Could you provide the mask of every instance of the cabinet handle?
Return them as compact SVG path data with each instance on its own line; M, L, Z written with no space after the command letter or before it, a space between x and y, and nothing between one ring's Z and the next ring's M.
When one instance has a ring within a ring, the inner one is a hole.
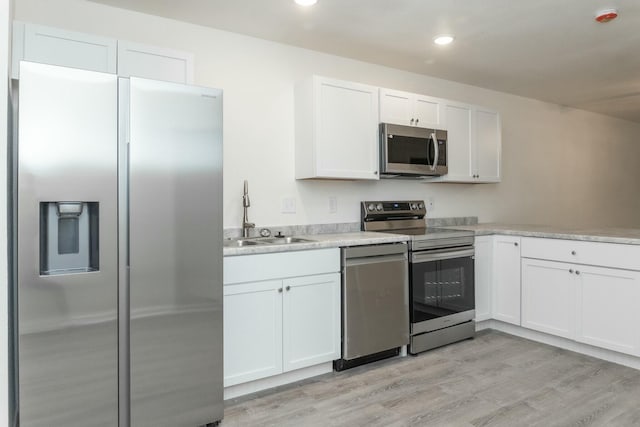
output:
M576 251L571 251L571 255L576 255Z
M417 125L419 121L419 119L415 119L415 124Z
M281 293L283 292L283 288L278 288L278 292Z
M576 275L580 275L580 271L576 270L575 273Z
M414 124L414 120L413 117L410 121L410 124L413 125Z
M514 246L518 247L517 246L519 245L518 242L514 242Z
M290 289L290 286L286 286L285 290L286 288L286 291L290 291L291 287Z
M373 172L375 176L376 175L378 174L378 171L375 171Z
M573 269L569 269L569 273L572 274L573 274L574 270Z

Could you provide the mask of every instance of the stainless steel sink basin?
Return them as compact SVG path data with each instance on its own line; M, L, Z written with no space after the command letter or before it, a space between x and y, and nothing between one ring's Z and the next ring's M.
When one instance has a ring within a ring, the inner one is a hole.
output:
M273 238L265 238L261 239L261 241L266 243L267 244L283 244L304 243L313 242L313 240L306 239L302 238L292 237L285 237L281 238L275 237Z
M223 245L226 247L240 247L258 245L280 245L289 244L304 243L313 242L313 240L295 237L290 237L276 238L278 237L266 238L259 237L257 238L251 238L229 239L224 240Z
M246 246L259 245L260 243L254 240L244 239L236 239L234 240L224 240L223 242L223 246L226 247L242 247Z

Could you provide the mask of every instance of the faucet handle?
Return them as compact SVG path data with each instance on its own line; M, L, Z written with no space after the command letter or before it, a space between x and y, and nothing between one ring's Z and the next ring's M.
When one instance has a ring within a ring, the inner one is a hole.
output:
M265 237L270 237L271 235L271 231L267 228L261 228L259 232L260 236Z

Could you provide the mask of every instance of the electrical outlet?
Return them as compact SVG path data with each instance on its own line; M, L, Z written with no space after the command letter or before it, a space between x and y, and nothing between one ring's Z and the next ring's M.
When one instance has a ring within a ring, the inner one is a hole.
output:
M293 197L286 197L282 198L281 208L281 212L291 214L296 213L296 199Z
M427 201L427 205L426 207L428 212L430 212L434 210L435 208L435 201L433 197L429 197Z
M337 197L335 196L330 196L329 199L329 213L337 213L338 208L337 203Z

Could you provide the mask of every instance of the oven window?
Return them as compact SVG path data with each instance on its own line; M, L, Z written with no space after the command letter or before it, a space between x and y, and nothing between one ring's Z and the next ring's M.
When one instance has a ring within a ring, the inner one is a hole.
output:
M387 138L388 162L391 163L424 165L431 164L433 153L433 148L430 154L427 146L432 144L428 144L429 140L423 138L419 138L397 135L393 135L393 138Z
M412 263L411 282L412 305L411 322L416 323L474 309L474 265L472 257L465 257L445 260L416 263Z

